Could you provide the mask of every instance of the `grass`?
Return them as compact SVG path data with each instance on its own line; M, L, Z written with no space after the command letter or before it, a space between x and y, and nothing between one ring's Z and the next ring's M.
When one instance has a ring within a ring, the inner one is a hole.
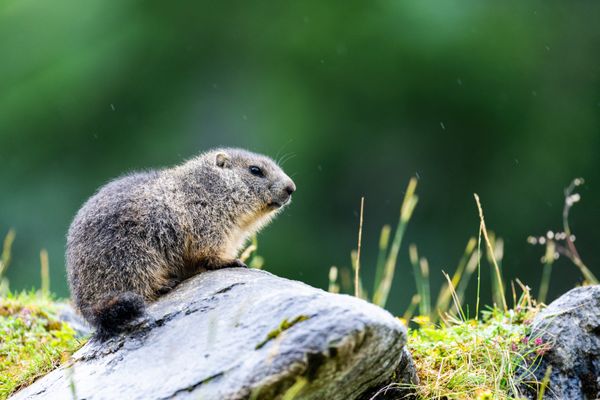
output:
M417 371L420 381L414 388L419 398L425 399L509 399L519 382L517 377L521 371L519 366L524 354L542 352L544 344L528 339L530 329L526 322L530 320L536 312L535 308L523 308L506 312L497 308L483 312L480 320L459 320L439 325L426 324L417 329L410 329L408 340L408 347L412 354L417 367Z
M529 363L529 371L522 370L524 356L537 361L549 347L539 338L530 338L530 322L543 307L549 288L553 263L562 255L569 259L579 270L583 278L583 284L597 284L598 280L583 261L577 250L569 224L569 213L572 207L581 198L574 190L584 182L576 178L565 190L565 205L563 211L563 230L557 233L550 231L543 237L529 237L529 243L545 246L542 281L536 300L531 293L531 289L517 280L510 283L513 307L508 306L506 284L502 274L503 241L487 228L479 195L474 194L476 209L480 220L478 238L473 237L468 240L464 253L452 275L442 271L446 279L433 306L430 284L430 267L426 257L420 256L416 244L408 245L408 257L415 280L416 292L401 319L408 327L408 347L415 361L420 382L413 387L418 399L514 399L518 392L516 388L522 383L519 376L528 376L537 363ZM386 225L381 229L372 298L362 289L355 291L362 298L384 307L389 297L403 239L418 200L416 193L417 180L413 178L409 183L400 211L400 218L390 245L391 226ZM482 259L488 262L491 271L492 304L480 311L480 292ZM338 282L338 276L349 276L345 270L331 267L329 277L330 292L351 291L346 278ZM477 271L477 295L474 315L470 315L464 292ZM358 256L363 235L359 227L359 249L351 251L351 263L355 278L354 287L362 288ZM542 397L548 378L541 382L526 382L538 386ZM363 218L361 199L360 227Z
M40 254L41 266L42 290L35 292L10 293L8 286L8 280L3 276L10 263L10 250L15 237L14 231L10 230L5 238L0 263L0 400L6 399L10 394L30 384L39 377L47 373L68 360L71 354L81 347L84 341L76 338L74 330L67 324L58 319L58 308L61 304L50 295L49 268L47 252L43 249Z
M75 337L75 333L71 327L57 318L57 305L51 297L40 292L24 292L19 294L6 294L0 298L0 399L5 399L12 393L20 388L28 385L36 379L57 367L60 363L65 362L83 343Z

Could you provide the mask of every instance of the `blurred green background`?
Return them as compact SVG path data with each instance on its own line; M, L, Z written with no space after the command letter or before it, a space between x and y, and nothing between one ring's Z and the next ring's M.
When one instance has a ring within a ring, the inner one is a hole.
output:
M294 154L284 167L298 185L292 206L259 236L259 248L271 272L325 288L330 265L349 266L349 252L356 244L360 196L366 197L362 263L367 284L372 277L380 226L397 222L403 192L410 177L418 175L420 199L403 246L389 309L401 313L415 291L406 246L413 241L430 261L434 290L442 281L441 270L453 271L470 235L476 235L479 224L472 193L480 194L489 228L505 239L505 275L508 280L517 277L538 290L543 249L527 245L526 236L560 228L564 187L575 177L585 177L581 202L573 211L572 223L582 258L599 275L597 243L600 220L600 2L561 2L349 1L334 3L315 1L251 2L77 1L4 0L0 5L0 235L14 226L17 236L8 275L13 290L39 286L39 249L48 248L53 291L68 296L64 267L65 232L80 205L103 183L127 171L175 164L213 146L240 146L271 155ZM556 263L550 293L552 299L580 281L579 271L564 258ZM483 302L490 302L487 265L483 272Z

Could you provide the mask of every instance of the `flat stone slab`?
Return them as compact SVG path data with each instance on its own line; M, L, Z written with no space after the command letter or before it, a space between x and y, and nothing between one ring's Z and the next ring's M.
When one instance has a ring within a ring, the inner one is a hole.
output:
M148 308L149 318L134 324L130 331L103 343L92 340L73 356L72 363L61 367L14 395L11 399L201 399L205 400L246 399L282 399L285 393L298 392L293 399L336 400L367 399L391 381L416 382L414 367L405 346L406 330L399 321L383 309L351 296L331 294L302 283L277 277L264 271L235 268L203 273L185 282ZM395 391L378 395L376 399L393 399L400 395Z

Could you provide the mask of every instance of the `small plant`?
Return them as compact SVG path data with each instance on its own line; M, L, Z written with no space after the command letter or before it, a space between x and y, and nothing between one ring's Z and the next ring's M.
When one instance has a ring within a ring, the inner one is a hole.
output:
M580 271L584 279L584 283L591 284L598 284L599 282L596 277L582 260L576 247L575 242L576 238L570 227L569 218L572 207L581 200L580 194L575 192L576 188L582 185L585 181L581 178L575 178L564 191L564 203L562 217L563 230L558 232L549 231L544 235L536 237L532 236L528 237L528 242L533 245L540 245L545 246L545 253L541 260L544 266L542 278L538 294L538 301L542 303L546 301L553 263L562 255L568 258Z

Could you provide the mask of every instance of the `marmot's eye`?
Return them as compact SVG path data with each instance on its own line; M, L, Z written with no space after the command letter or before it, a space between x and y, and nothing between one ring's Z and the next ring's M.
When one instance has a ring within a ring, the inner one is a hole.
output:
M250 166L249 169L250 173L253 175L261 177L264 177L264 174L261 168L256 166Z

